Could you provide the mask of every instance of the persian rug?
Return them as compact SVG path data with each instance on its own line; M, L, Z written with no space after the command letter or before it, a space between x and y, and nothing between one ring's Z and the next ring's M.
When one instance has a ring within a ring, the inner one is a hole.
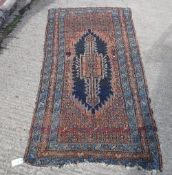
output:
M25 155L25 162L37 166L43 166L54 165L61 166L68 163L74 163L87 161L92 162L102 162L108 164L115 164L129 166L135 166L150 170L153 169L161 170L162 165L160 149L155 122L153 118L153 113L150 107L150 102L138 45L132 20L131 10L128 8L70 8L68 9L53 9L49 10L48 21L46 33L45 52L40 84L36 105L31 128L29 143Z

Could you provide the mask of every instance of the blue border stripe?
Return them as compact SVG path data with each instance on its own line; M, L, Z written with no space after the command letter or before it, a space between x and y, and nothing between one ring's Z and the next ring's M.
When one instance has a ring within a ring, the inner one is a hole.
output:
M57 143L57 139L58 135L57 131L59 123L60 112L63 88L64 69L65 57L65 43L64 38L65 40L64 31L64 18L65 14L64 13L60 13L59 16L59 30L58 28L59 36L59 53L58 64L57 69L58 67L57 73L57 77L55 93L54 105L52 118L51 123L51 128L49 144L49 148L54 147ZM56 132L53 132L54 131Z

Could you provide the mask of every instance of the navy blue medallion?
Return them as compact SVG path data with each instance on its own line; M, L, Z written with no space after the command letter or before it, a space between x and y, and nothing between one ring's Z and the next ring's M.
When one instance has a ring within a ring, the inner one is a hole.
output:
M72 69L74 85L73 89L73 93L74 97L80 101L89 110L94 114L96 110L97 110L102 107L102 106L109 98L113 94L111 85L112 75L110 60L107 54L107 45L100 37L95 34L89 29L87 33L82 36L80 40L76 43L75 48L76 55L73 60L73 65Z

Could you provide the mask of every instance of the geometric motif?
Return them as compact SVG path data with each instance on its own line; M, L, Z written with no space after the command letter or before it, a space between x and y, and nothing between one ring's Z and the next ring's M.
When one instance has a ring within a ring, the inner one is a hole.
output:
M107 44L99 38L96 34L92 33L90 29L88 29L88 32L80 39L76 45L76 56L74 57L73 68L73 74L74 88L73 95L80 101L85 104L86 107L94 113L100 107L107 101L111 94L112 96L113 94L111 84L112 75L111 74L111 67L108 55L107 54Z
M85 8L53 9L49 10L47 27L46 32L44 58L38 95L30 132L29 143L24 158L25 162L37 166L57 165L61 166L68 163L84 162L86 160L90 162L103 162L107 164L116 164L128 166L138 166L149 170L153 169L162 170L162 161L156 126L150 105L150 101L138 44L132 19L131 9L127 8L115 8L107 7L105 8Z

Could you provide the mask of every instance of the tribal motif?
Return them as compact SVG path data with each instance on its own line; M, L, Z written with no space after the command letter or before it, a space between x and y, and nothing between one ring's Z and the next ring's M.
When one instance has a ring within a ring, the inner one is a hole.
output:
M107 164L118 164L130 166L138 166L149 170L154 169L161 170L162 166L158 137L156 131L156 127L148 96L147 88L140 56L139 48L136 39L130 9L126 8L73 8L69 9L53 9L49 10L45 47L45 56L41 76L40 86L30 134L29 144L26 150L25 161L30 164L37 166L57 165L61 166L68 163L84 162L86 160L90 162L103 162Z
M86 105L88 109L91 109L92 113L95 113L95 110L99 110L98 109L101 105L105 103L106 100L113 94L111 86L111 81L112 77L111 72L111 67L108 55L107 54L107 44L102 41L99 37L92 33L90 29L88 29L89 32L84 35L79 41L76 45L76 57L74 57L73 69L74 89L73 95L79 100Z

